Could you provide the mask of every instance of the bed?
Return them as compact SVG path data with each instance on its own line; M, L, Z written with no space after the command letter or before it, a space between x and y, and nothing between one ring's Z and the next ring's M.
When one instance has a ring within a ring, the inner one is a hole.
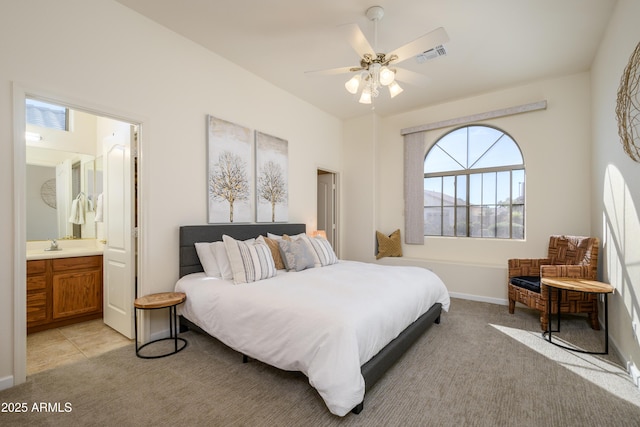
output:
M441 311L449 308L449 295L442 281L430 271L416 267L393 267L342 260L330 265L293 272L279 271L276 276L256 282L236 285L231 282L206 276L195 248L195 243L221 241L225 234L241 241L270 233L277 235L296 235L305 232L305 224L246 224L242 225L197 225L180 227L180 276L175 290L187 293L187 300L180 309L182 330L195 329L210 335L242 354L245 361L250 357L281 369L301 371L309 378L309 382L319 393L332 413L342 417L349 412L359 413L364 408L364 395L376 382L432 324L440 322ZM400 304L416 304L406 308ZM419 292L419 298L410 292ZM295 322L285 316L294 316Z

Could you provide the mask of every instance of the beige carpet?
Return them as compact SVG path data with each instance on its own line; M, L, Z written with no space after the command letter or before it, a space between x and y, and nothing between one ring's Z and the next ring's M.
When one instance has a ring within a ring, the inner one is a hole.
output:
M449 313L443 314L441 324L433 326L367 394L363 413L340 418L332 415L302 374L280 371L255 361L242 365L241 356L212 339L193 332L183 334L190 344L182 353L162 359L146 360L135 358L133 345L83 361L30 376L25 384L0 392L0 402L5 410L10 403L27 403L28 413L0 413L0 425L131 426L183 425L200 426L640 426L640 393L613 357L602 358L568 352L541 340L536 313L518 306L515 315L509 315L506 307L454 299ZM585 318L575 317L563 323L563 337L588 348L599 349L603 334L590 330ZM44 413L32 411L41 402L70 412Z

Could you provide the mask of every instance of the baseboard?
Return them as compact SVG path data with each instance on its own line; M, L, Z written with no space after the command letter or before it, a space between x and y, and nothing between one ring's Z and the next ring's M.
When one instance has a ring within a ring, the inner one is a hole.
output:
M0 390L4 390L13 387L14 383L14 377L12 376L8 376L6 377L0 378Z
M503 305L505 306L509 304L507 299L494 298L468 294L453 292L449 292L450 296L454 298L483 302L499 305Z

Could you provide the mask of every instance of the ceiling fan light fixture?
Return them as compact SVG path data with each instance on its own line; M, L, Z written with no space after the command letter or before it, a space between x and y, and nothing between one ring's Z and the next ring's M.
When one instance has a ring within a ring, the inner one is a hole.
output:
M386 66L380 67L379 76L380 85L387 86L394 82L395 76L395 72Z
M393 81L388 87L391 98L393 98L402 92L403 92L403 90L401 86L396 82L398 81Z
M352 94L356 94L360 85L362 78L361 74L357 74L350 79L345 83L345 87L348 92Z

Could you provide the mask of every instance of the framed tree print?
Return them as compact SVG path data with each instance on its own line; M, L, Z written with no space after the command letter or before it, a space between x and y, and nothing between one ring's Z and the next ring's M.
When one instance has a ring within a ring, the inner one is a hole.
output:
M207 155L208 169L207 183L208 193L208 223L253 222L252 191L253 176L252 159L252 133L250 129L209 115L207 119L208 151Z
M288 222L288 141L256 131L255 135L256 153L256 212L257 222Z

